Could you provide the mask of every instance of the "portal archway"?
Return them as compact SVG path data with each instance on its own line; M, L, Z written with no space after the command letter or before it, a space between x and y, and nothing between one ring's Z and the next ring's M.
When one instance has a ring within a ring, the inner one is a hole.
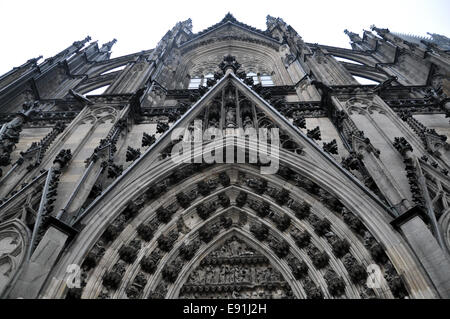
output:
M158 288L159 272L162 268L181 269L188 260L174 262L177 257L175 247L190 243L190 235L200 234L200 230L224 229L207 223L197 211L200 204L211 201L219 203L223 208L235 206L264 227L254 229L256 234L267 233L260 241L269 240L269 246L276 254L282 265L291 252L299 261L289 265L293 274L297 272L301 286L311 292L307 297L319 295L337 297L370 297L364 286L364 265L377 263L384 272L384 285L390 287L378 293L384 297L409 295L416 297L430 294L429 285L407 245L389 223L392 219L383 205L363 187L343 173L331 158L318 150L306 136L280 118L276 110L250 91L248 95L262 111L296 143L299 151L281 148L279 152L280 168L276 174L259 176L260 165L226 164L185 164L181 161L173 161L168 152L173 145L168 131L94 202L79 219L79 224L86 225L70 247L70 252L63 256L55 270L55 277L63 279L65 265L73 263L83 264L87 272L87 282L82 294L83 298L139 298L157 292L156 296L166 297L179 273L172 271L166 275L167 287ZM216 93L231 83L245 91L244 84L230 74L221 80L174 125L188 124L200 114ZM257 152L257 144L230 136L223 138L222 148L242 148ZM304 283L298 265L303 262L312 266L307 268L314 286ZM241 191L258 204L239 204ZM291 230L309 234L309 241L305 243L304 235L292 234ZM350 247L342 240L353 235ZM61 294L64 290L52 287L53 293ZM216 186L209 190L210 182ZM194 216L193 225L188 222Z
M371 297L363 294L360 289L364 285L352 283L358 272L358 263L362 266L364 260L371 260L373 256L362 243L352 248L357 264L350 265L352 258L342 259L334 255L333 246L326 238L325 234L332 236L331 232L340 236L351 236L351 243L358 242L358 235L348 226L325 206L318 203L312 209L314 215L321 214L316 217L309 217L305 220L299 218L301 209L294 204L299 197L310 203L315 199L305 191L297 193L282 177L271 177L269 187L285 185L291 187L292 201L288 204L279 204L272 195L260 194L247 185L238 186L236 178L231 178L229 187L219 187L217 192L212 192L206 196L200 195L185 210L181 207L174 212L169 222L158 227L149 243L144 243L142 238L136 258L129 266L125 266L120 283L112 292L111 298L142 297L147 296L171 298L177 296L182 286L182 281L171 283L161 289L162 270L170 265L178 257L180 247L189 244L198 237L199 230L221 222L220 217L229 214L231 209L238 213L245 213L247 221L238 231L257 242L250 229L251 225L256 224L264 225L272 236L288 243L290 253L307 264L310 281L316 286L308 289L310 295L301 288L297 288L296 297L311 297L312 288L320 289L323 297L337 297L347 296L352 298ZM179 192L169 190L167 194L159 198L130 221L108 247L101 257L91 281L85 287L93 292L83 292L83 298L107 297L102 291L106 273L121 273L113 268L122 262L120 251L123 246L130 246L139 236L138 229L141 224L148 224L158 216L158 207L170 209L170 205L176 203ZM151 255L153 251L159 247L158 239L161 235L168 238L175 229L180 233L175 240L172 248L161 257L154 273L146 277L144 288L137 295L134 290L136 278L142 277L142 259ZM189 193L189 187L197 186L200 182L226 172L237 171L233 174L237 176L242 168L222 165L204 172L199 172L177 186L185 193ZM199 205L216 200L220 194L226 192L230 200L230 207L217 210L208 218L203 221L197 217L198 221L195 225L188 222L192 216L197 214ZM320 257L314 257L314 248L299 247L293 234L297 231L309 233L319 254L326 252L329 267L320 265ZM271 261L277 264L284 264L283 276L290 272L289 277L292 282L296 282L292 269L284 258L274 257ZM272 217L261 217L255 202L263 203L267 202L273 215ZM332 223L332 228L321 235L316 234L325 215ZM237 206L236 200L241 191L247 192L247 200L252 204L244 204L242 208ZM337 296L333 296L329 290L334 281L339 288L343 281L344 292ZM289 231L283 227L275 216L280 216L285 213L290 219ZM379 296L384 298L392 296L387 280L384 284L384 294ZM181 269L180 277L192 270L187 262ZM258 176L256 168L248 167L245 173L250 173L251 177ZM200 263L202 254L200 249L198 255L192 258L192 263ZM298 287L304 287L303 278L297 283ZM180 217L189 230L183 230L184 226L179 222ZM268 251L271 244L270 240L265 244ZM351 220L350 225L358 222L347 216ZM204 245L203 251L208 251L208 246ZM214 236L221 238L220 232ZM310 186L313 193L315 186ZM88 261L93 256L88 254ZM131 209L127 206L125 213ZM221 229L225 233L227 229Z

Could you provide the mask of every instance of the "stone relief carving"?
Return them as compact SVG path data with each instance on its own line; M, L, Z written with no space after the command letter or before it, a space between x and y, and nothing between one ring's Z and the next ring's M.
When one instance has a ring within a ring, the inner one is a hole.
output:
M266 257L260 254L235 235L225 241L225 243L205 257L197 268L192 271L187 280L180 291L180 298L282 298L293 298L292 290L279 271L274 268Z

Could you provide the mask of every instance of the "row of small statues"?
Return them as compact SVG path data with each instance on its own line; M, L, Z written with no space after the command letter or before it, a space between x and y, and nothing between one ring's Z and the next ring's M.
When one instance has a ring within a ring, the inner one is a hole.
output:
M208 266L195 269L191 274L187 282L189 284L219 284L242 283L262 284L272 282L280 282L284 281L283 275L271 267L266 265L262 266L255 266L251 267L239 265L227 265L223 264L219 266Z
M260 288L253 290L246 290L227 292L215 292L201 293L197 292L193 293L181 293L179 298L184 299L284 299L288 298L290 299L294 297L292 292L290 288L279 288L272 290L268 290Z

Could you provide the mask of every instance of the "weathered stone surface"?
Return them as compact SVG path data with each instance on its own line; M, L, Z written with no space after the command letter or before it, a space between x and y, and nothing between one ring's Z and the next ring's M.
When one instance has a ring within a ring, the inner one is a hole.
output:
M450 294L450 239L449 184L450 158L448 118L450 111L448 38L434 34L425 42L374 26L362 36L347 30L352 49L308 43L282 19L267 16L267 30L254 29L229 14L217 24L194 35L190 19L176 24L153 49L110 59L115 39L100 46L86 37L38 65L33 59L0 78L0 167L0 298L220 298L448 298ZM68 267L80 264L79 287L67 287ZM368 289L365 281L374 279L368 269L381 270L380 289ZM378 85L360 85L352 74L378 81ZM104 94L90 95L90 91L106 84ZM334 56L354 60L360 64L342 62ZM261 151L267 145L268 155Z

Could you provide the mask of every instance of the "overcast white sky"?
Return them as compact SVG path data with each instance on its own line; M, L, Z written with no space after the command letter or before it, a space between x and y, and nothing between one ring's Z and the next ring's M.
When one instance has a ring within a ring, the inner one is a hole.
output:
M166 32L179 21L191 18L193 22L193 31L198 32L220 21L229 11L240 21L265 31L265 17L269 14L276 17L281 17L301 35L305 41L350 48L348 38L343 32L345 28L361 34L363 29L369 29L372 24L398 32L412 33L425 36L427 32L439 33L450 37L450 0L375 0L371 1L353 0L326 1L322 0L258 0L227 0L223 1L209 0L157 0L79 0L73 1L29 0L0 0L0 28L1 32L0 75L22 64L28 59L42 55L46 58L55 54L64 49L76 40L80 40L89 35L101 44L115 38L119 41L113 47L113 57L153 48Z

